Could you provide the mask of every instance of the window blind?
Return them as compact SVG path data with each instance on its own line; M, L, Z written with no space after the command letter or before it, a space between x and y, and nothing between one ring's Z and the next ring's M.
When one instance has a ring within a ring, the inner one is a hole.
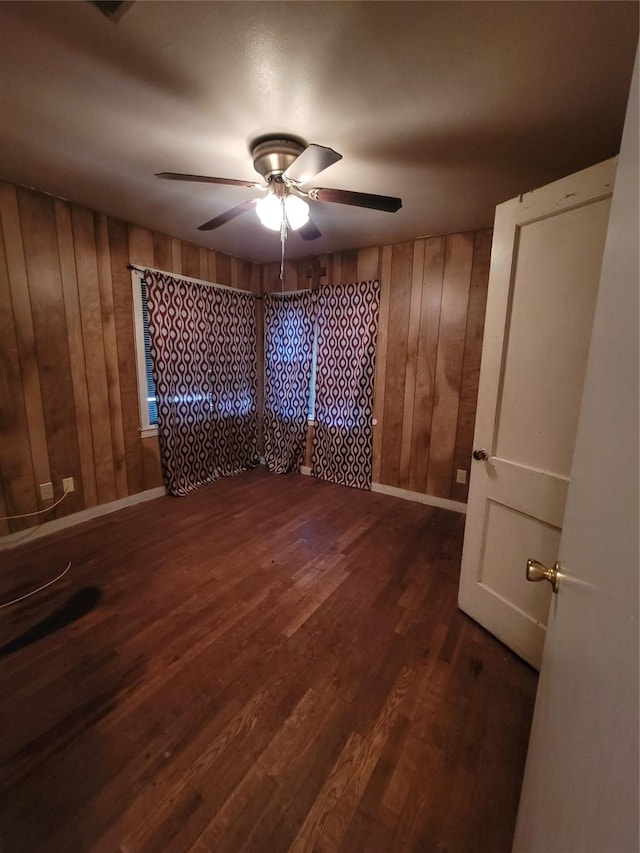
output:
M153 375L153 366L151 356L151 346L149 330L149 317L146 288L146 284L143 278L141 282L142 314L144 334L145 364L148 412L150 425L157 425L158 419L155 383Z

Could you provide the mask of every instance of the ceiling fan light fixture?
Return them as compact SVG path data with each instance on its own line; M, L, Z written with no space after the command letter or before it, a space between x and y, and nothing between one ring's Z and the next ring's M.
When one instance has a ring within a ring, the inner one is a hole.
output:
M256 205L256 212L262 224L270 230L279 231L281 227L282 219L282 206L281 199L272 192L269 192L266 196L258 201Z
M291 195L287 195L285 202L285 210L287 219L289 226L292 230L297 230L307 223L309 219L309 206L307 202L297 196Z
M271 192L256 203L256 212L262 224L267 228L274 231L280 231L282 223L283 211L282 198ZM287 195L284 201L284 215L286 215L288 226L293 230L297 230L307 223L309 218L309 205L302 199L293 195Z

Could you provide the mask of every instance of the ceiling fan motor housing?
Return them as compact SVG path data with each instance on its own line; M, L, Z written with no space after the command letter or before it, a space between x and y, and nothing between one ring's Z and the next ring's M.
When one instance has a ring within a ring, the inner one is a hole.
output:
M290 139L273 138L265 140L253 145L251 151L254 167L258 173L262 175L265 181L269 183L275 178L279 178L283 173L298 157L305 149L305 145L297 141Z

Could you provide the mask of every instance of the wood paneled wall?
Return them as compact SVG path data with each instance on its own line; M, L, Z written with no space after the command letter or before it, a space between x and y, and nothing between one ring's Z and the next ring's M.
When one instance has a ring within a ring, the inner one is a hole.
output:
M347 251L286 263L284 290L307 289L313 281L313 264L325 271L318 281L323 286L376 278L381 279L381 304L376 366L373 482L449 499L466 502L468 485L456 483L456 470L466 470L468 479L471 457L491 247L491 229L419 239L413 242ZM263 265L263 290L280 291L279 264Z
M52 482L56 499L62 494L61 478L74 477L76 489L46 518L66 515L162 485L157 437L141 439L140 432L132 308L131 279L127 263L147 265L218 283L260 291L260 268L255 265L78 207L34 191L0 182L0 516L28 513L46 506L39 499L39 484ZM40 522L30 518L0 523L0 535Z

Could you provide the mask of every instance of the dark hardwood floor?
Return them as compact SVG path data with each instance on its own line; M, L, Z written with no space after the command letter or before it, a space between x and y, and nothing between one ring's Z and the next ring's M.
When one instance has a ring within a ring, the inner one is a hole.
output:
M56 575L71 559L72 569L58 584L12 608L0 609L0 850L4 853L63 851L338 851L370 853L400 851L509 853L536 686L536 673L455 608L464 516L375 494L360 492L297 475L271 476L261 469L205 487L187 498L160 498L0 554L0 602Z

